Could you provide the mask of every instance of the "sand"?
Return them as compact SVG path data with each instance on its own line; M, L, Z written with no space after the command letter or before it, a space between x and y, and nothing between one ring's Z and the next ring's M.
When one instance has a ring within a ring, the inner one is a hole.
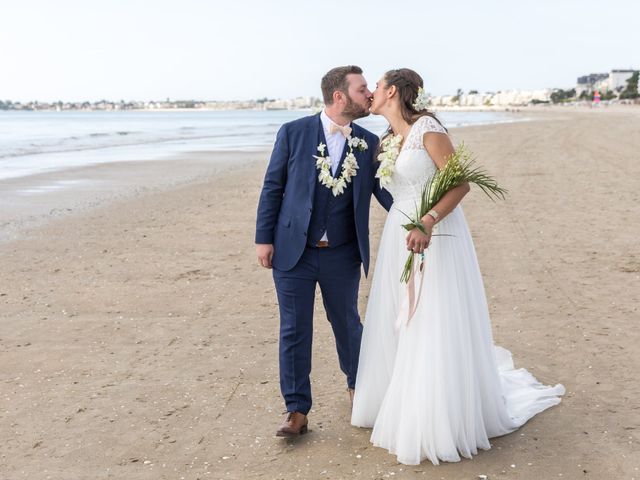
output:
M519 113L531 121L453 130L454 141L465 141L483 163L510 192L507 202L492 203L476 189L464 200L465 213L473 234L490 304L495 342L511 350L517 366L526 367L544 383L563 383L568 391L562 403L532 419L516 433L492 440L493 448L460 463L409 467L397 463L395 457L369 444L369 431L349 426L349 400L338 364L334 341L320 302L316 306L313 371L314 406L309 416L311 432L294 442L273 437L284 408L278 385L277 348L278 314L271 274L257 265L253 244L255 209L269 152L240 154L200 153L201 170L184 182L156 188L121 190L108 201L86 202L95 192L87 191L80 208L35 224L3 217L3 224L14 226L11 238L0 243L2 274L0 282L0 479L307 479L372 478L488 479L640 479L640 362L638 329L640 292L640 110L631 108L603 110L534 110ZM375 253L385 214L377 204L372 206L372 249ZM151 163L135 167L140 176L174 172L168 164ZM129 164L101 166L115 180ZM364 314L370 279L362 279L360 311ZM0 184L0 197L10 186ZM226 161L234 168L219 168Z

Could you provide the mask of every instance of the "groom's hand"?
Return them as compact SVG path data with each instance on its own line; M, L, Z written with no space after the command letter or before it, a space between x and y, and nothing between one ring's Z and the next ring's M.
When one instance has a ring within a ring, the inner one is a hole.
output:
M274 249L272 244L256 244L256 251L258 259L259 265L266 268L272 268L272 261Z

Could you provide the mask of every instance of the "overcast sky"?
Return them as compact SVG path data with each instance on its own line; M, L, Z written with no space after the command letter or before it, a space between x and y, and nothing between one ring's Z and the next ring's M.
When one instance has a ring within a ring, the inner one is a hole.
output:
M424 77L427 91L436 94L455 93L457 88L485 91L574 86L577 76L617 68L640 68L640 0L624 0L611 4L590 0L539 0L528 2L513 0L384 0L317 0L231 0L152 0L0 0L0 99L17 101L182 99L228 100L265 97L286 98L304 95L320 96L319 83L321 76L334 65L356 64L362 67L371 86L390 68L411 67Z

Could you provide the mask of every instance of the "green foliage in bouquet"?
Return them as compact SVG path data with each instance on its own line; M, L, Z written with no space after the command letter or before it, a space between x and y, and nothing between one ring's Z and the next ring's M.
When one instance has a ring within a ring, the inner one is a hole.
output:
M419 206L416 205L416 212L413 218L406 214L404 214L411 221L403 226L408 232L416 228L426 233L421 220L442 198L448 191L464 183L476 184L492 201L499 198L504 199L507 191L497 185L495 179L488 175L486 171L475 164L475 160L462 142L448 159L443 169L438 171L423 187ZM413 267L414 253L410 251L401 277L403 283L408 283Z

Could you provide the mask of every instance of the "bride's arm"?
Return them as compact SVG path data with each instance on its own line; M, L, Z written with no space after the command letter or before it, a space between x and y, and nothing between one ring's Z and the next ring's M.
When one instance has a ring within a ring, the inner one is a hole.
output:
M425 148L435 163L439 170L442 170L446 164L447 160L454 152L454 148L450 140L448 135L440 133L425 133L423 140ZM463 198L470 190L469 184L466 182L448 191L432 209L437 211L438 221L442 220L448 214L460 203ZM430 215L426 215L421 219L426 228L431 229L437 221Z
M468 183L464 183L448 191L431 210L437 212L437 220L431 215L425 215L421 220L425 228L426 234L422 232L417 228L410 231L406 238L407 249L420 254L430 243L432 230L437 221L440 221L453 210L470 190ZM453 146L447 134L441 133L429 132L424 134L423 141L426 150L440 171L446 164L447 160L454 152Z

